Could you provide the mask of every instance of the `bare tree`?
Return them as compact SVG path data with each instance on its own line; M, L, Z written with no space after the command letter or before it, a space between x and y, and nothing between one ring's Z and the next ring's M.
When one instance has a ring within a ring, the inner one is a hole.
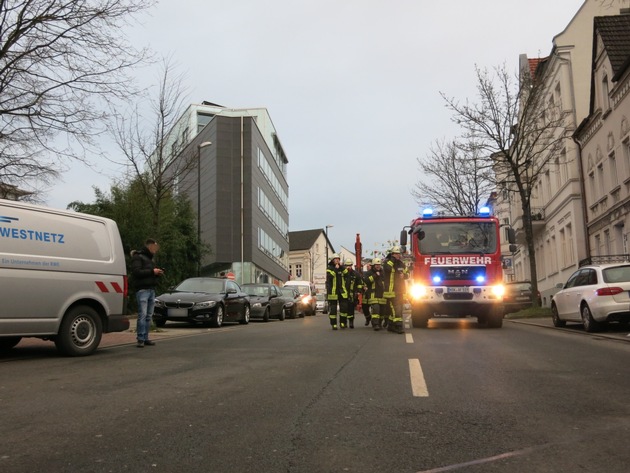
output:
M138 178L145 197L151 208L155 235L159 236L160 215L161 207L167 198L175 193L177 184L185 178L197 165L197 157L194 153L187 155L181 152L186 143L186 138L179 140L176 131L176 124L183 112L186 95L183 85L183 76L175 73L171 59L163 59L156 96L148 99L149 103L148 112L142 113L139 105L127 113L118 115L111 132L124 158L123 162L117 163L129 166L133 175Z
M532 193L537 183L546 172L558 170L554 164L567 140L566 115L557 104L553 103L551 92L546 90L544 82L531 75L529 69L521 71L518 80L502 66L494 69L492 74L486 69L476 69L477 91L477 102L460 102L442 95L448 107L453 113L453 121L462 127L465 139L473 143L494 168L496 179L504 191L515 193L519 197L523 214L523 225L529 256L531 278L535 294L537 290L537 277L531 209Z
M416 184L412 194L419 204L429 204L449 213L460 215L474 214L478 211L483 199L487 197L494 188L494 176L486 158L479 154L479 148L473 143L459 143L455 141L443 141L436 141L425 158L417 160L422 178Z
M104 130L105 108L103 102L126 98L135 92L127 72L147 57L146 50L138 50L129 44L121 30L138 14L154 4L156 0L8 0L0 2L0 182L26 186L34 181L54 178L58 172L61 158L85 159L87 151L98 150L94 138Z

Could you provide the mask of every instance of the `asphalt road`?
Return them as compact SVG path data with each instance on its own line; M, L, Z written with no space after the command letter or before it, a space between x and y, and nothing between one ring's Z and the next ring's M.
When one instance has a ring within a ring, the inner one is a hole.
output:
M85 358L60 358L53 349L18 348L12 356L0 359L0 428L4 435L0 447L0 472L28 472L322 472L630 472L630 410L628 406L630 346L624 333L609 337L508 321L502 329L478 329L473 320L432 319L428 330L410 329L405 336L363 328L361 314L354 330L331 331L325 315L301 319L181 331L182 336L161 337L156 346L139 349L130 344L108 346Z

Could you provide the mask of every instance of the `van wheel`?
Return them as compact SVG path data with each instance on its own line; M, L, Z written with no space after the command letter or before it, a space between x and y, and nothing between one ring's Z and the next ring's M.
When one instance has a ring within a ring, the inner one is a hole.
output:
M0 353L7 352L11 350L13 348L20 342L22 337L17 336L15 337L4 337L0 338Z
M65 315L63 319L57 336L55 340L55 344L60 353L69 356L85 356L94 352L100 343L102 335L102 322L96 311L90 307L86 306L78 306L69 310Z

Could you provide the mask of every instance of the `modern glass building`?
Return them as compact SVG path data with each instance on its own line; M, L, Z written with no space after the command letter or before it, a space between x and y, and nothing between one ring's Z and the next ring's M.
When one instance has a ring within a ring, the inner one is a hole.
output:
M288 161L268 112L265 108L231 109L207 102L197 105L191 105L174 127L168 138L170 148L174 154L179 153L182 159L196 159L196 166L179 182L178 189L188 195L199 216L198 232L201 240L210 250L200 263L200 275L217 276L223 273L233 273L238 283L263 282L281 283L288 279L289 228L287 167Z

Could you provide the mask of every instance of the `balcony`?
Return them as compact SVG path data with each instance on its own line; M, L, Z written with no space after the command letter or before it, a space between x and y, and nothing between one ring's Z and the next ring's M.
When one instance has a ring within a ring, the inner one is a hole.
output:
M542 232L546 225L545 208L531 208L531 215L532 229L534 236L535 236ZM513 227L515 231L516 241L517 244L522 245L526 243L524 227L523 229L524 221L522 214L514 220Z

